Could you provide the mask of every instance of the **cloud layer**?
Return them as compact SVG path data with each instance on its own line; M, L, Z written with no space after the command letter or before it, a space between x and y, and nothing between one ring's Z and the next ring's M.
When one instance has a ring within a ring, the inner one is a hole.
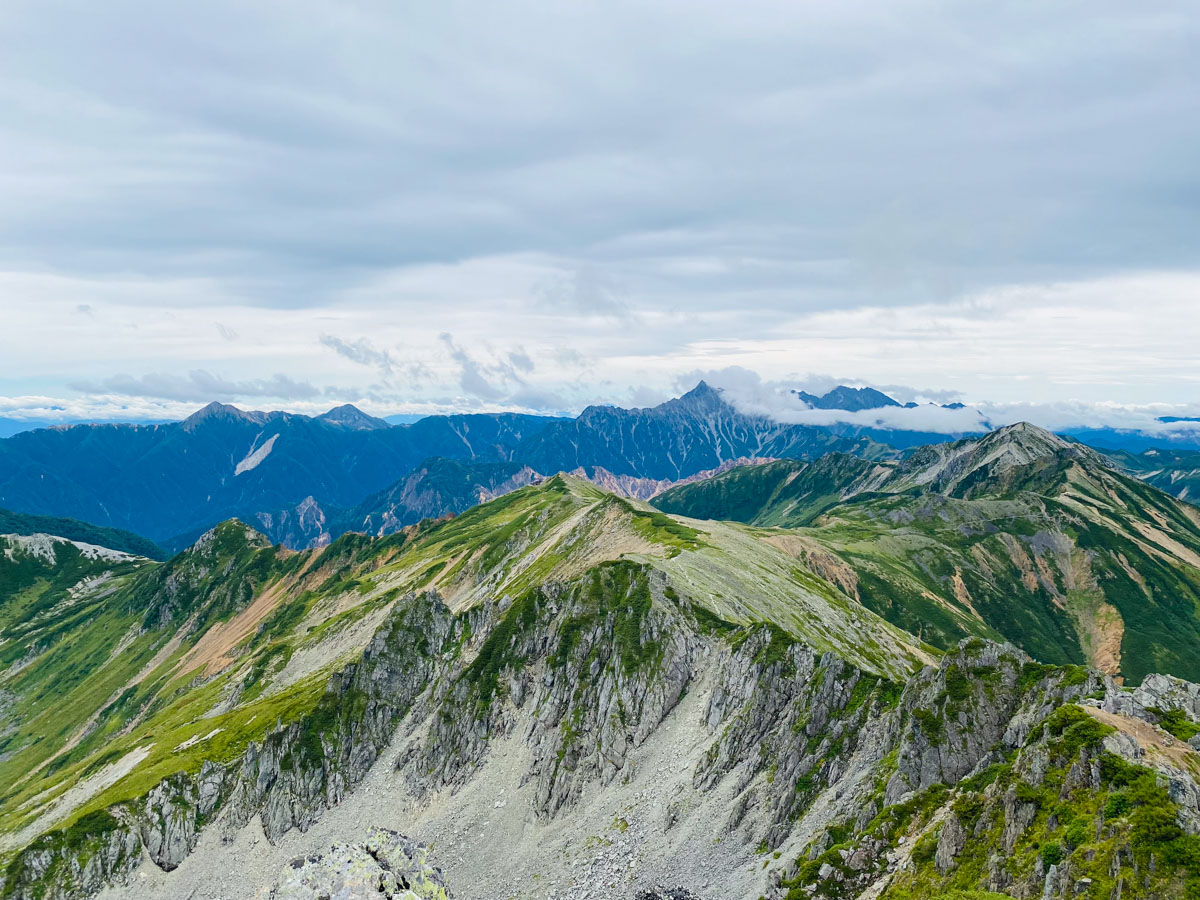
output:
M956 398L992 417L1006 406L1066 422L1198 412L1200 81L1200 19L1191 3L1165 2L1149 10L1113 0L1008 10L971 3L719 3L441 4L420 10L388 3L207 4L190 10L131 0L58 12L46 4L15 0L0 28L0 278L0 396L16 416L172 417L209 398L308 411L349 399L377 413L506 408L572 412L589 402L650 403L669 395L685 373L744 367L768 383L902 383L929 400Z

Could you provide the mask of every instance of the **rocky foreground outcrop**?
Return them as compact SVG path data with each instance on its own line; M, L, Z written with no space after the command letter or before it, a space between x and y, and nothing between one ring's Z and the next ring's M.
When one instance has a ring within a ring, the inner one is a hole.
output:
M441 871L430 863L427 848L393 831L373 827L360 842L335 845L326 853L294 860L288 870L266 895L265 900L449 900L450 894Z

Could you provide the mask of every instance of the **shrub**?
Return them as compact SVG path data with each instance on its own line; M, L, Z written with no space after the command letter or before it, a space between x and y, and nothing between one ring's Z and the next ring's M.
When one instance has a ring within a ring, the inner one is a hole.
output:
M935 855L938 842L936 835L932 833L926 833L917 842L912 851L912 860L918 864L924 864L932 861Z
M1170 805L1156 805L1140 805L1130 817L1133 828L1132 835L1134 843L1146 846L1153 846L1172 841L1181 836L1183 832L1178 823L1175 811Z
M1109 796L1104 806L1103 815L1105 820L1109 820L1123 817L1128 814L1131 807L1129 799L1124 793L1116 792Z
M947 696L952 702L957 703L967 700L971 695L971 685L970 680L961 667L956 664L950 664L945 671L945 683Z
M1086 823L1082 820L1077 820L1068 827L1065 835L1064 840L1068 848L1072 850L1087 842L1089 835L1089 829Z
M1046 867L1060 863L1065 857L1062 846L1056 842L1048 842L1041 847L1041 857Z
M1180 740L1187 741L1200 732L1200 726L1190 720L1185 713L1178 709L1170 709L1152 708L1151 710L1159 719L1160 726L1169 733Z

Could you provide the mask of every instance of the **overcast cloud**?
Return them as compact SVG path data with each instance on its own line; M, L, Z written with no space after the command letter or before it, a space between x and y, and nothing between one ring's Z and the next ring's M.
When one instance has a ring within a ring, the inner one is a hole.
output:
M373 414L511 408L570 413L591 402L648 403L670 396L694 374L758 379L758 404L781 388L869 383L920 402L958 399L993 422L1017 413L1048 425L1138 422L1200 411L1200 17L1193 2L984 5L973 3L547 3L221 2L179 5L123 0L102 4L10 0L0 26L0 412L18 418L170 418L211 399L312 412L349 399Z

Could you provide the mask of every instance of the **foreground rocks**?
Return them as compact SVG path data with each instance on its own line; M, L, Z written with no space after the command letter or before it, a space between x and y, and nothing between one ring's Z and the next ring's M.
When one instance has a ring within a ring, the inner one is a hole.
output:
M393 831L373 827L362 842L335 845L325 854L296 859L266 896L268 900L449 900L450 894L441 872L429 862L427 848Z

